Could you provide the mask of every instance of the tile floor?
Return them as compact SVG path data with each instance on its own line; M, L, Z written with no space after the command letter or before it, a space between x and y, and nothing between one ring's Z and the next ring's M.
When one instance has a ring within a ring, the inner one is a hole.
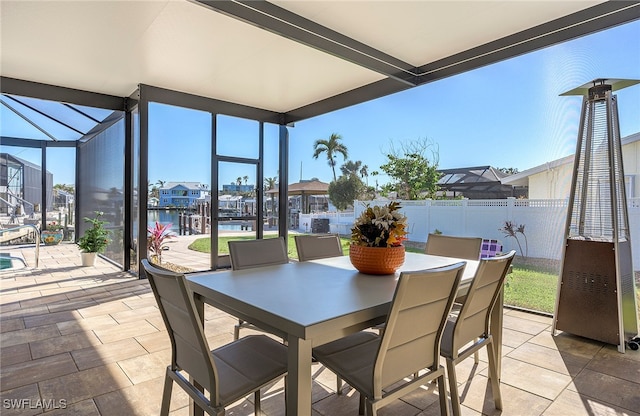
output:
M170 345L147 280L139 280L99 258L96 267L80 267L80 257L74 244L41 247L39 268L0 272L0 385L2 400L1 415L27 415L44 413L52 415L157 415L160 407L164 370L170 358ZM459 364L458 370L464 415L640 415L640 375L640 352L618 353L614 347L565 334L554 337L550 334L551 318L514 310L505 310L502 388L504 408L501 412L494 409L486 377L486 359L476 367L471 359ZM319 365L314 365L313 415L357 415L358 400L351 388L345 385L342 396L335 395L335 377ZM434 387L425 387L382 409L380 415L436 415L440 413ZM206 332L212 348L231 341L234 318L209 307L206 311ZM284 409L282 382L263 392L263 410L266 415L283 415ZM172 415L188 415L188 399L176 386L172 399ZM2 247L0 251L22 256L29 262L33 262L33 247ZM254 409L248 399L228 410L229 415L250 415Z

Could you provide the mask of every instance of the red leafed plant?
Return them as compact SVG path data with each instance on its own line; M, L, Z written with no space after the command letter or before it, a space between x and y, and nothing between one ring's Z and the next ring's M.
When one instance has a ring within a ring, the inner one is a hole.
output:
M161 258L163 249L163 245L166 239L173 238L177 235L172 231L171 232L172 222L164 225L156 221L154 226L148 226L148 232L147 247L149 252L154 256L157 263L161 263L162 262Z

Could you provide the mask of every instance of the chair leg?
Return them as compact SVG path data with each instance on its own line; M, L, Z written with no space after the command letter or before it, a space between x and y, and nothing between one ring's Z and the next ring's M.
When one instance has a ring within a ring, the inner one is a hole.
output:
M173 379L169 375L170 368L168 367L166 371L163 393L160 414L162 416L168 416L170 408L170 403L172 391Z
M433 381L437 382L438 391L441 416L449 416L449 412L447 396L447 392L445 379L444 374Z
M255 416L259 416L262 414L261 409L261 400L260 389L259 389L254 392L254 412Z
M365 409L365 396L361 393L359 393L359 405L358 414L360 415L364 415Z
M474 353L474 362L476 365L479 364L479 353L477 349ZM477 343L479 339L477 338L476 337L474 342Z
M497 368L496 355L496 349L493 342L487 343L487 349L489 365L489 376L495 405L496 409L501 410L502 408L502 404L500 386L500 380L498 376Z
M373 406L372 402L370 400L366 400L365 405L366 403L366 416L377 416L377 408Z
M240 328L244 321L240 320L239 319L238 324L237 323L234 327L234 341L239 339Z
M452 360L446 359L447 369L447 374L449 381L450 392L452 405L452 412L454 416L461 416L460 399L458 391L457 380L455 369L455 366Z

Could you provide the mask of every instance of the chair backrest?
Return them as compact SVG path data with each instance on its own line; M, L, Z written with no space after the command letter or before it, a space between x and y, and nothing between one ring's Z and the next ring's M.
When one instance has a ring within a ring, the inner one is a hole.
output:
M340 239L337 235L296 235L294 237L299 261L306 261L324 258L341 256L343 255L343 251Z
M448 266L415 272L402 272L398 281L375 363L373 375L374 394L381 393L382 388L418 371L425 368L437 369L439 365L440 342L447 318L453 304L466 262L461 262Z
M231 262L231 266L233 270L239 270L288 263L288 254L283 236L277 238L273 238L250 240L229 241L228 244Z
M217 379L217 370L204 333L202 323L194 304L192 291L188 288L188 283L183 275L160 269L151 265L145 258L142 264L152 289L168 333L172 347L171 366L172 371L184 370L199 384L207 389L211 394L211 402L216 406L219 402Z
M480 256L482 244L482 238L468 237L457 237L438 234L429 234L426 244L425 252L427 254L458 258L472 260L478 260Z
M510 265L516 252L513 250L506 255L480 260L478 268L461 307L451 334L452 340L447 342L445 348L448 354L452 354L456 359L458 351L469 342L477 338L486 338L490 333L490 321L491 313L503 284Z

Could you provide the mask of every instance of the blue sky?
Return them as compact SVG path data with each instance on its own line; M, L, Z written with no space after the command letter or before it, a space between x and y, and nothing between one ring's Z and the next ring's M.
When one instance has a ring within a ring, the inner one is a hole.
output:
M574 153L581 107L581 97L560 97L559 94L599 77L640 79L640 21L630 23L396 94L299 122L290 131L289 183L316 177L328 183L333 177L324 155L316 160L312 158L314 140L329 138L332 133L340 134L349 151L349 160L361 160L373 172L386 161L385 154L392 142L397 148L402 143L426 139L435 145L441 169L487 165L516 168L521 171ZM150 127L150 181L194 181L209 184L210 151L193 152L188 142L209 140L210 116L206 113L158 105L154 110L157 117ZM256 137L257 123L223 117L218 123L223 138L219 146L236 149L237 155L251 157L256 151L249 137ZM640 84L617 92L622 137L640 131ZM73 172L66 167L74 165L62 153L48 160L48 170L54 172L54 183L74 183ZM276 160L277 126L268 126L266 133L267 144L265 150L267 159ZM222 183L233 183L238 176L254 176L248 167L243 170L222 169ZM39 163L39 150L23 149L18 156ZM265 176L277 176L277 165L269 162L265 168ZM388 178L382 175L377 178L380 185L387 182ZM170 147L152 143L174 143ZM168 169L166 160L175 161ZM6 135L8 125L0 129ZM374 184L376 179L370 176L369 183ZM339 155L338 167L344 162Z
M441 169L487 165L516 168L521 171L574 153L582 101L582 97L559 97L562 93L596 78L621 78L640 79L640 21L632 23L514 58L387 97L297 123L291 131L290 182L297 182L302 162L304 179L315 176L324 181L331 181L332 174L325 158L312 159L313 143L318 138L328 139L332 133L340 134L352 160L360 160L369 167L369 171L375 170L386 161L384 154L391 141L397 143L426 138L437 145ZM622 137L640 131L640 84L617 92Z

